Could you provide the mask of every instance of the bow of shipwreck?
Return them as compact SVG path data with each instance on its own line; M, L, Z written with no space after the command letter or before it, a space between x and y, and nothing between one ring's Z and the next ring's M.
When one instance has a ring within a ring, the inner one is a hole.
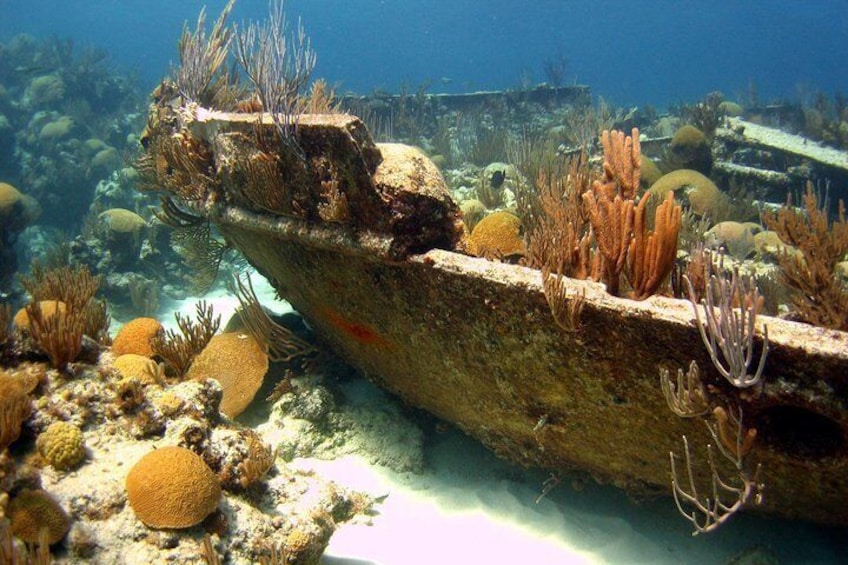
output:
M211 222L277 289L336 353L405 401L461 428L503 457L523 465L560 470L581 470L636 494L670 492L669 451L681 452L681 435L687 435L695 457L704 463L709 436L701 422L681 419L670 411L660 390L658 367L684 368L695 359L715 387L727 385L713 371L688 302L656 297L642 302L610 297L599 284L566 280L570 293L586 292L579 333L561 331L550 313L538 271L463 255L464 238L459 213L434 165L416 148L374 143L360 120L348 115L302 115L294 143L281 143L270 115L220 113L167 101L163 95L153 107L145 140L152 174L171 199ZM764 466L765 498L759 509L783 516L842 525L848 524L848 412L848 341L845 333L767 318L771 346L761 393L744 401L746 425L758 429L757 444L750 457Z

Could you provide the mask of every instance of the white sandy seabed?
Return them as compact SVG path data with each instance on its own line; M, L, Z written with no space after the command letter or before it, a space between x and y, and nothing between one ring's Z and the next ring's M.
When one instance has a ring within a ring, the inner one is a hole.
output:
M521 469L496 458L478 442L455 430L425 438L422 473L398 472L368 462L366 458L350 454L334 460L296 459L292 464L310 468L341 485L384 498L370 524L343 524L334 534L322 561L326 565L540 565L598 563L703 564L844 563L848 554L848 531L751 515L738 515L716 532L692 537L688 522L678 514L672 498L635 502L613 487L576 482L562 476L560 484L537 502L548 473ZM362 378L341 385L340 395L363 406L397 402ZM274 298L274 292L260 276L252 276L261 303L279 314L291 309ZM215 293L205 298L226 321L237 305L231 297ZM174 309L192 316L195 300L172 304ZM166 326L173 317L169 311L158 316Z

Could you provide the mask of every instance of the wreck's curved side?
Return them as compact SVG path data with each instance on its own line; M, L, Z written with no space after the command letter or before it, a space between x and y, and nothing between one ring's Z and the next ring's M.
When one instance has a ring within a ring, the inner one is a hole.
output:
M668 452L680 450L680 437L685 434L700 459L710 438L701 422L680 419L669 411L659 387L658 367L683 368L694 358L703 369L712 366L694 324L690 303L659 298L638 302L611 297L598 285L581 281L565 281L573 293L585 293L580 330L565 334L551 316L538 271L468 257L450 250L463 247L457 209L439 183L438 174L422 154L393 147L381 154L355 117L303 117L297 130L307 159L321 164L319 176L301 177L295 189L269 178L265 191L283 190L298 201L290 213L282 215L251 203L230 181L251 133L262 126L258 116L220 114L162 105L151 124L153 136L190 138L211 154L206 191L189 206L214 224L309 322L319 336L340 355L406 401L462 428L504 457L528 466L583 470L637 493L669 491ZM762 509L785 516L848 525L848 414L848 335L769 318L770 349L761 394L743 400L746 424L758 429L758 442L750 458L762 462L767 490ZM739 394L709 370L706 380L731 396ZM320 213L331 200L349 211L326 217Z

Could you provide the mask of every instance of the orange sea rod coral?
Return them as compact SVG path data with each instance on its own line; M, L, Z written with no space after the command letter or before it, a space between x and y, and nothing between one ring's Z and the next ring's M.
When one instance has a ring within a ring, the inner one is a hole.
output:
M148 357L153 357L153 351L151 345L151 339L163 330L163 326L158 320L151 318L136 318L123 326L118 332L113 341L112 348L112 352L116 357L122 355L131 353Z

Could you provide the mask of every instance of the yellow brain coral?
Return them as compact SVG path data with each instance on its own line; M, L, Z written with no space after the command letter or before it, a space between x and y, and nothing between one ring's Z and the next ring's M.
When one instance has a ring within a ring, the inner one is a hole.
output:
M213 337L204 349L193 361L186 377L192 379L212 378L220 383L223 393L220 410L230 418L235 418L248 406L261 386L269 365L267 352L253 337L245 333L234 332L220 334Z
M85 445L82 431L76 426L67 422L54 422L37 437L36 444L39 453L47 463L60 470L71 469L80 463L85 457Z
M136 378L142 385L156 384L159 371L159 366L151 359L142 355L129 353L121 355L114 360L113 367L118 370L123 378Z
M57 300L44 300L39 302L39 306L44 317L46 319L50 318L58 312L61 315L65 315L67 308L65 303ZM13 319L13 324L17 329L28 330L29 328L29 317L25 308L21 308L16 314Z
M209 468L200 456L183 447L163 447L150 452L139 460L128 473L126 483L128 500L136 515L143 523L152 528L186 528L197 524L217 508L222 493L219 479Z
M39 135L39 139L42 141L54 141L65 137L69 135L74 126L74 120L69 116L63 116L44 125L41 129Z
M690 209L696 214L702 216L709 216L720 209L725 204L724 195L711 179L697 171L689 169L679 169L664 175L651 186L650 190L656 202L661 202L668 191L675 191L675 196L687 202Z
M514 214L504 211L497 211L486 216L477 223L471 234L469 242L469 249L472 254L483 257L488 257L524 255L526 250L521 235L522 226L519 218Z
M0 218L5 218L14 213L16 206L22 201L22 194L12 185L4 182L0 182Z
M3 418L0 422L0 452L17 439L20 432L21 425L29 416L31 412L31 401L29 394L38 384L37 379L31 376L17 376L0 370L0 414Z
M151 318L137 318L124 325L118 332L113 341L112 348L112 352L116 357L130 353L152 358L153 354L151 343L152 338L164 329L158 320Z
M146 225L145 220L136 213L126 209L120 208L112 208L101 213L98 218L106 223L111 231L119 233L135 233Z
M58 542L66 535L70 528L70 519L63 509L49 494L42 490L23 489L10 501L7 514L11 524L12 533L24 542L36 544L39 540L39 533L42 528L47 528L48 543L53 544Z

